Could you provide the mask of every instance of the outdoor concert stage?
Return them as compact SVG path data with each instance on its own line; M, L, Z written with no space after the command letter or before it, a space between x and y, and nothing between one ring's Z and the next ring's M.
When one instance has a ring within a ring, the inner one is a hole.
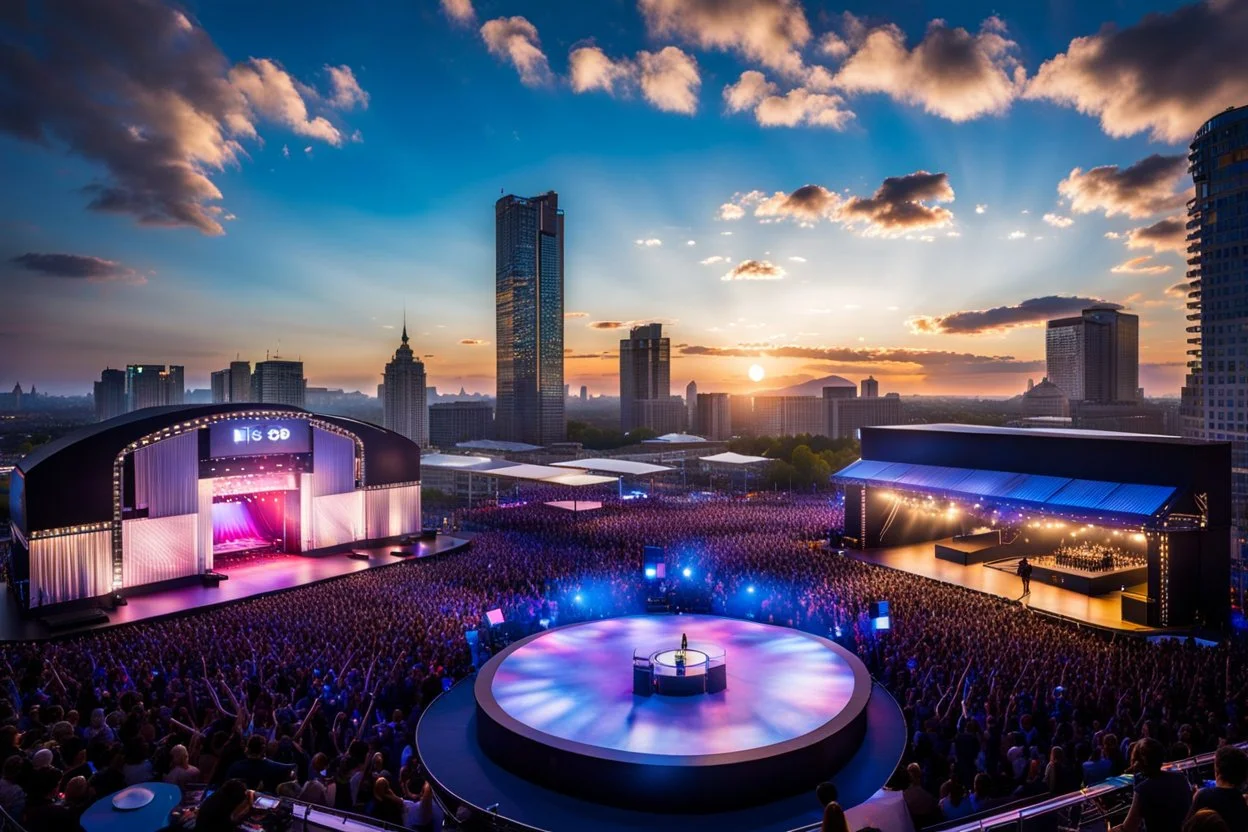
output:
M863 804L890 778L905 747L905 722L895 701L875 685L858 657L830 641L805 632L745 620L699 615L639 615L567 625L520 640L490 660L471 683L460 684L434 702L418 723L417 745L439 789L452 801L483 809L496 804L500 816L543 829L688 829L692 823L721 830L785 830L820 820L813 787L826 779L837 782L843 805ZM682 634L688 634L690 676L704 656L719 657L727 671L726 690L687 695L635 692L634 657L648 657L667 668L664 656L680 647Z
M242 600L297 588L361 572L459 551L468 545L471 535L458 533L454 536L439 535L434 539L407 544L345 549L337 553L316 556L276 555L221 569L229 577L216 586L207 586L198 582L131 596L126 605L107 610L107 621L52 630L37 616L23 617L18 603L0 582L0 642L45 640L128 624L197 612ZM390 553L397 550L410 551L409 557L397 557ZM349 557L349 551L366 557Z

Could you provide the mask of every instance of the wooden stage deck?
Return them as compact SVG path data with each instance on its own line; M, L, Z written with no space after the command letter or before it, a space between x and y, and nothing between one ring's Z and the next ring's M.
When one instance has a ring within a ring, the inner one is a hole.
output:
M950 539L930 542L863 551L846 548L846 555L859 560L1019 602L1031 608L1097 627L1125 632L1148 633L1156 630L1124 620L1121 615L1121 591L1098 596L1089 596L1032 580L1030 597L1023 598L1021 578L984 564L961 565L935 557L934 548L935 543L949 544Z

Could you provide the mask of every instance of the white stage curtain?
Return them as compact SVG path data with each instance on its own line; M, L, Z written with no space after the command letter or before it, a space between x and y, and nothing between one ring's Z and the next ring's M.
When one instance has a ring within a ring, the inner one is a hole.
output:
M105 595L111 591L112 562L111 551L111 531L100 531L32 540L29 547L31 607Z
M191 431L139 448L134 454L136 508L147 508L149 518L193 514L198 510L198 432Z
M368 539L379 539L409 534L421 530L421 498L419 485L407 485L388 488L365 491L366 535Z
M123 586L128 588L198 574L198 514L143 519L124 520L122 530L123 554Z
M310 494L305 493L305 497L316 497L353 491L355 487L355 443L351 438L332 433L318 428L313 428L313 467L312 490Z
M311 500L314 529L310 549L325 548L353 542L364 538L364 500L362 491L353 491L346 493L316 497Z
M313 521L312 474L305 473L300 475L299 479L300 497L300 536L301 542L300 551L308 551L314 548L315 531Z
M198 511L196 545L196 553L198 565L198 573L203 574L213 569L213 546L214 540L212 514L212 509L214 494L214 479L201 479L198 484Z

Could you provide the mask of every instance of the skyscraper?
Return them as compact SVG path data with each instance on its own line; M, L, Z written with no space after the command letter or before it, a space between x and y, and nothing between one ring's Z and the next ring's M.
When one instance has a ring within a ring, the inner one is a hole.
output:
M877 398L879 395L879 383L872 375L861 381L861 398Z
M1189 166L1197 196L1188 203L1188 321L1199 325L1189 327L1189 371L1182 393L1181 417L1184 436L1232 442L1232 490L1236 523L1243 526L1248 517L1248 353L1243 334L1248 327L1248 213L1248 106L1230 109L1213 117L1198 130L1190 147Z
M104 421L126 413L126 375L124 371L110 368L102 371L100 380L94 383L94 402L97 421Z
M434 404L429 407L429 440L431 445L438 448L451 448L460 442L485 439L489 437L492 410L489 402L479 401L458 401Z
M541 445L562 441L566 435L563 369L564 215L554 191L534 198L506 195L496 202L496 311L497 387L495 427L497 439Z
M125 372L126 410L130 411L151 407L183 404L185 396L184 377L184 367L176 365L128 365Z
M588 401L588 390L586 385L582 385L580 388L579 395L581 402L585 402Z
M653 323L630 328L629 338L620 340L619 354L621 431L627 433L639 427L656 428L654 424L647 424L646 413L640 403L647 400L670 400L670 340L662 335L662 324Z
M687 430L691 432L695 430L697 423L697 388L696 381L691 380L686 388L685 398L685 402L687 410Z
M227 403L231 401L231 372L228 368L223 370L213 371L210 377L210 388L213 403Z
M733 437L733 421L730 395L726 393L697 393L697 420L695 433L709 440L727 440Z
M257 363L251 377L251 401L269 404L285 404L301 407L305 406L306 388L302 362L273 358Z
M400 433L423 447L429 446L429 421L425 369L423 363L414 356L404 322L400 345L384 371L383 423L386 428Z
M249 361L235 360L229 364L229 401L235 403L252 401L251 367Z
M1080 316L1048 321L1046 329L1046 369L1049 380L1064 392L1072 403L1083 401L1100 404L1134 403L1139 401L1138 316L1106 308L1085 309Z

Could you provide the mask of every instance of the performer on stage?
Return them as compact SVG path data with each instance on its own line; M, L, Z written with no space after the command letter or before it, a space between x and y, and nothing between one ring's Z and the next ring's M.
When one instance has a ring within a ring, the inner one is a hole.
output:
M1024 597L1030 594L1030 581L1033 568L1025 556L1020 561L1017 567L1017 573L1022 580Z

